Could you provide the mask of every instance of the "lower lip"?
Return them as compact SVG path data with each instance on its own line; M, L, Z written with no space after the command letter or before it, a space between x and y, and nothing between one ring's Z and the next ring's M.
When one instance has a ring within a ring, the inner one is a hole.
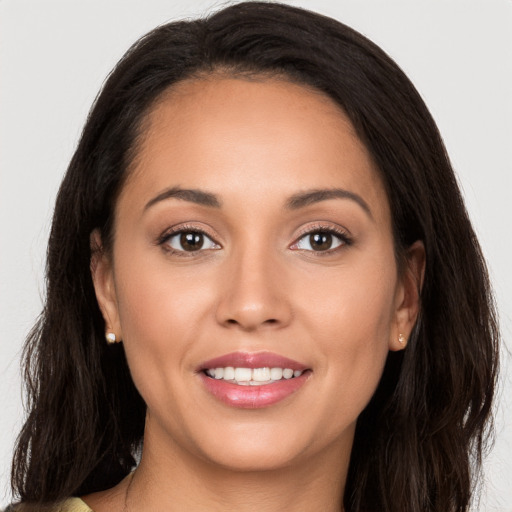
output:
M267 407L275 404L283 400L297 391L304 385L309 376L310 372L306 371L300 376L289 379L285 379L269 384L254 386L247 386L234 384L220 379L214 379L203 373L199 374L207 390L219 400L227 405L238 408L253 409Z

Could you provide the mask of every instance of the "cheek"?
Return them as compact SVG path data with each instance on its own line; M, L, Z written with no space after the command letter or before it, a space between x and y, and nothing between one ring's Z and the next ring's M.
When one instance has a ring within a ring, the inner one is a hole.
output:
M341 349L346 345L355 349L382 343L385 338L386 345L394 316L397 275L393 257L387 258L367 258L355 252L348 264L332 269L322 269L313 278L303 281L302 291L296 290L296 295L302 298L303 307L302 316L309 318L312 324L316 324L316 329L320 329L330 341L339 340L333 344Z
M182 269L178 272L171 272L168 262L158 253L148 256L147 252L138 258L136 251L132 250L132 258L120 260L116 268L116 292L124 345L129 365L135 384L147 402L154 395L168 396L170 399L180 376L190 369L186 367L186 357L199 337L200 319L206 312L211 299L204 284L198 285L199 276ZM169 371L171 364L174 371ZM168 384L174 382L173 386Z
M373 395L380 379L387 356L394 316L394 307L396 284L395 265L376 264L368 266L361 261L361 265L339 269L337 273L325 277L320 285L318 281L309 283L309 293L300 316L308 319L304 329L312 335L312 339L318 348L319 360L319 372L325 375L324 394L325 398L340 406L334 409L339 418L355 420Z
M133 244L133 246L127 246L125 252L131 254L130 258L117 258L115 269L116 292L120 317L124 336L129 342L150 344L155 349L163 349L169 346L169 339L180 339L181 329L189 332L196 324L195 320L207 299L206 287L208 283L192 266L185 265L174 268L160 248L156 247L149 248ZM119 253L123 253L123 246L119 244Z

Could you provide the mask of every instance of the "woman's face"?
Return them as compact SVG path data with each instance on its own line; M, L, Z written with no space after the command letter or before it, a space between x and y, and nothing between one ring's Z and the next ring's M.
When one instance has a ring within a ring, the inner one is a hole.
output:
M145 446L155 454L188 457L239 470L274 468L307 461L320 454L348 454L351 446L356 420L376 389L389 350L399 350L398 333L408 336L415 320L417 304L416 281L400 275L395 261L390 212L385 190L367 152L344 113L326 96L301 86L278 80L249 81L238 79L212 78L175 85L152 110L135 162L117 203L112 260L104 256L93 266L97 295L108 325L122 338L133 379L148 407Z

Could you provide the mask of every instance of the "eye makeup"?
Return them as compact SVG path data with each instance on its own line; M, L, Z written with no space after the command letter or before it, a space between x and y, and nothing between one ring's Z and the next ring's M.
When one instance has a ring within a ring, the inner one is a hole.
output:
M185 223L174 226L164 231L155 242L166 252L181 257L193 257L205 252L222 249L222 247L208 230L193 224ZM293 243L289 246L289 250L315 253L315 256L331 255L345 247L352 245L353 237L346 229L327 223L316 223L302 229Z

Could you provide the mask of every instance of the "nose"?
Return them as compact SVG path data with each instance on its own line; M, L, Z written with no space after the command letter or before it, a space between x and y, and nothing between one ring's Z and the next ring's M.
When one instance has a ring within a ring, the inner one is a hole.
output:
M238 328L244 331L252 331L269 328L282 328L290 323L292 316L292 308L287 296L286 274L276 260L263 251L252 251L248 248L226 261L226 270L223 274L223 281L220 287L220 298L216 313L217 321L225 327Z

